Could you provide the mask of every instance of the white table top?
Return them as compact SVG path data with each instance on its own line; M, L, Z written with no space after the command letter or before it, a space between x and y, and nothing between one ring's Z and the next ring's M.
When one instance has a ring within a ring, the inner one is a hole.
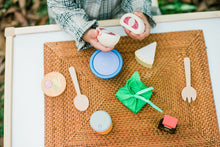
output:
M43 43L47 42L62 41L73 40L73 38L67 34L61 31L57 32L41 33L22 35L19 35L14 38L13 69L13 94L12 101L13 99L12 108L12 147L40 147L44 146L44 98L43 93L41 89L41 81L43 77L44 73L43 62ZM202 29L204 33L205 38L205 42L207 47L208 58L212 84L217 112L218 119L220 122L220 77L217 75L220 75L220 67L219 69L220 61L220 28L219 30L220 22L220 18L214 18L210 19L195 20L174 22L159 23L156 28L151 30L152 33L169 32L175 31L190 30ZM109 29L121 35L126 35L121 27L110 27Z

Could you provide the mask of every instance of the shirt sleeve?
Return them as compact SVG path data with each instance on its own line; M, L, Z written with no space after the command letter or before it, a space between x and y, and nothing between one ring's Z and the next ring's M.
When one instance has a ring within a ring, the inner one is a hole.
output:
M151 0L122 0L121 6L123 10L129 13L132 13L138 11L142 11L145 15L149 16L147 17L148 21L153 28L156 24L156 23L152 16L151 11Z
M90 28L96 28L98 25L97 20L88 20L88 16L84 10L82 8L81 10L80 1L77 2L77 0L47 0L48 8L53 15L54 18L56 22L64 31L68 33L74 37L76 42L76 46L77 46L79 51L86 48L91 47L91 45L83 40L82 37L86 31Z

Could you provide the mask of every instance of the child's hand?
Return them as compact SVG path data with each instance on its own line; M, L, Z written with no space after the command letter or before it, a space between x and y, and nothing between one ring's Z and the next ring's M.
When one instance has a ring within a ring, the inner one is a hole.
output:
M97 37L99 33L98 30L93 29L89 29L83 36L82 38L84 41L89 43L95 48L102 51L107 52L111 51L114 47L107 47L103 45L98 41Z
M147 16L146 16L140 11L136 11L138 12L134 12L134 14L142 19L145 25L145 31L143 33L139 34L135 34L129 30L125 28L124 29L127 35L136 40L136 39L141 40L142 40L146 37L150 35L150 24L148 23Z

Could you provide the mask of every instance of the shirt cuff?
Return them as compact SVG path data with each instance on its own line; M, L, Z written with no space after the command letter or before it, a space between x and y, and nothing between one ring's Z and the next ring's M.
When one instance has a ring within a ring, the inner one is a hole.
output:
M86 31L91 28L95 29L98 25L98 22L95 20L91 20L93 21L88 21L82 24L82 26L78 27L77 31L76 32L73 30L70 29L75 27L77 26L73 26L75 25L69 27L68 33L70 33L73 37L74 35L76 45L78 49L78 51L92 47L89 43L85 42L82 38ZM74 32L76 33L73 33Z
M147 19L149 23L151 26L151 27L155 27L156 25L156 23L151 14L151 12L146 12L142 11L147 17Z

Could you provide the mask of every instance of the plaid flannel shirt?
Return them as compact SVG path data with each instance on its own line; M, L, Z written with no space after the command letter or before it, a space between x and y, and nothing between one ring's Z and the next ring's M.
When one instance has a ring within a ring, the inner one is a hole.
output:
M103 20L107 19L120 18L123 14L128 13L132 13L136 11L141 11L148 16L148 20L151 26L155 26L155 22L152 17L150 9L151 7L151 0L47 0L48 7L50 18L51 23L56 23L66 32L70 34L75 38L76 44L79 50L85 49L91 47L91 45L83 40L82 37L86 31L90 28L94 28L98 27L97 20Z

